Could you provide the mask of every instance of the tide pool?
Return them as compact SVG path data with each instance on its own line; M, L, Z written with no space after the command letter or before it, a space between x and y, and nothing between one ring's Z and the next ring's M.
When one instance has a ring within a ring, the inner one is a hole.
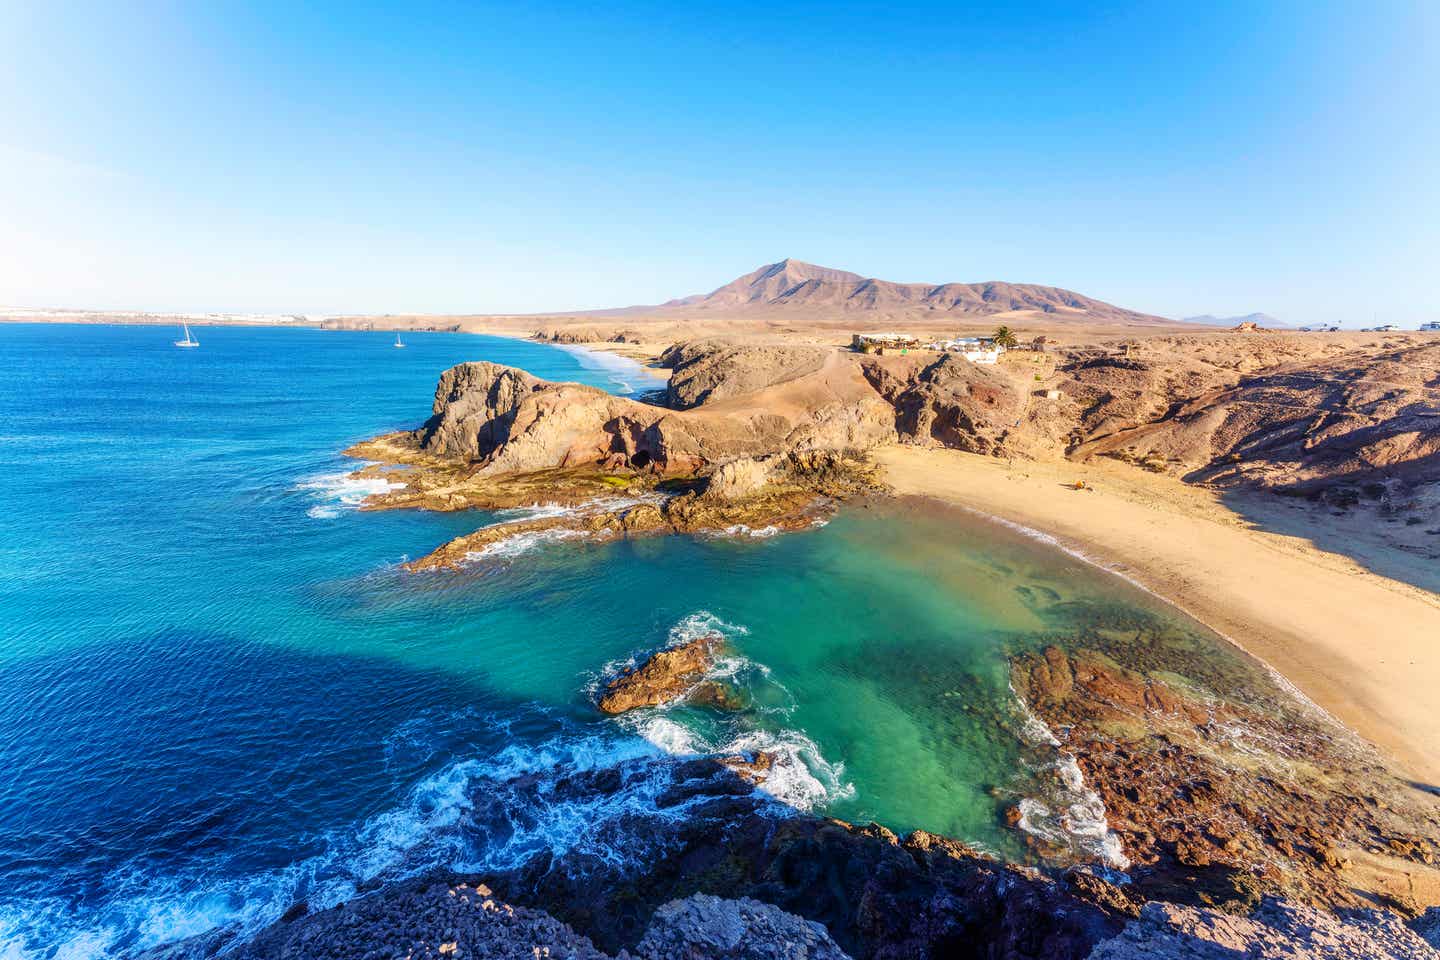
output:
M1083 812L1090 799L1064 777L1061 756L1009 692L1007 656L1097 630L1142 629L1189 654L1229 656L1214 636L1109 574L985 520L909 505L846 509L824 528L788 536L548 543L459 574L405 575L397 565L487 521L483 515L356 511L368 487L348 480L340 450L357 440L424 421L439 372L458 361L484 359L619 391L652 386L618 366L539 344L470 335L415 333L396 351L389 333L195 327L199 350L174 350L172 331L156 327L0 325L0 839L0 957L115 957L222 926L254 929L302 899L317 907L353 895L357 883L443 864L466 870L500 866L540 849L601 842L593 828L613 810L509 809L505 836L478 838L455 828L479 783L654 754L768 750L781 760L768 784L780 814L791 808L954 835L1018 859L1028 855L1017 834L1000 826L1000 808L1028 795ZM729 715L684 706L607 719L590 706L593 688L617 667L679 638L719 631L730 645L718 672L745 693L749 708ZM1077 859L1107 857L1096 837L1076 836ZM614 804L646 803L642 788Z

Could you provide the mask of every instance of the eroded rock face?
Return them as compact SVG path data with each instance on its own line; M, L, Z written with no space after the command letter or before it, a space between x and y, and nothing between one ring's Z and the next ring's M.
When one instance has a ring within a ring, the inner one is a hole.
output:
M820 347L785 345L741 344L723 338L677 343L662 354L661 363L672 370L667 392L667 404L676 409L689 409L713 401L747 394L818 371L831 351Z
M1018 425L1024 412L1024 398L1008 375L967 361L954 354L946 354L916 370L878 358L867 358L861 369L879 394L894 407L895 430L902 439L923 443L931 443L976 453L991 454L999 452L1012 429Z
M231 955L244 960L276 960L292 958L348 960L358 957L407 957L413 960L500 960L612 960L611 955L596 948L589 939L541 911L502 902L486 884L438 879L406 883L312 916L301 915L279 923ZM749 898L734 900L698 894L661 905L653 914L644 936L628 955L637 960L850 960L821 925Z
M1141 342L1131 356L1074 357L1063 364L1057 384L1080 408L1074 457L1110 456L1172 464L1189 481L1306 492L1344 482L1355 486L1386 480L1418 485L1440 482L1440 432L1436 428L1436 391L1440 384L1440 344L1407 339L1361 348L1300 335L1270 334L1207 341L1170 337Z
M656 706L682 698L714 663L723 640L718 634L698 638L656 653L639 667L616 678L608 684L598 703L599 709L608 714L619 714L636 708Z
M524 371L487 362L463 363L446 370L437 384L431 417L418 433L419 445L426 453L470 459L482 459L507 440L514 413L524 399L543 387L543 382Z
M877 398L845 385L853 396L839 397L823 390L812 408L801 402L777 411L762 403L754 409L713 413L703 410L677 412L618 397L588 386L542 381L516 369L484 362L462 364L445 372L437 386L432 416L420 430L358 445L355 451L384 460L381 440L398 449L410 443L421 456L473 465L483 475L501 475L590 465L657 472L670 475L706 473L731 461L772 458L794 452L861 450L894 437L887 406ZM734 377L747 390L771 377L796 374L792 366L749 377L745 349L710 361L716 376Z

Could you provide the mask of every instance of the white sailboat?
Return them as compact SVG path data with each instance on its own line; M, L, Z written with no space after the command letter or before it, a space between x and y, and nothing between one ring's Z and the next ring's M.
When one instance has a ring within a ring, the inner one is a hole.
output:
M188 323L182 323L184 337L182 340L178 340L174 342L175 347L190 348L199 347L199 342L193 338L188 327Z
M395 342L394 341L393 347L398 348L403 348L406 346L401 339L399 332L397 330Z

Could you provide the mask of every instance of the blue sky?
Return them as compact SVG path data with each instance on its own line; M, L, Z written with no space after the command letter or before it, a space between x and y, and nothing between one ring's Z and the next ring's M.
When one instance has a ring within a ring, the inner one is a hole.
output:
M78 4L0 3L0 304L280 312L539 312L645 303L710 289L760 264L789 256L897 281L1004 280L1053 284L1164 315L1266 311L1292 321L1440 320L1440 104L1440 3L1418 2L1137 4L923 5L614 3L608 5Z

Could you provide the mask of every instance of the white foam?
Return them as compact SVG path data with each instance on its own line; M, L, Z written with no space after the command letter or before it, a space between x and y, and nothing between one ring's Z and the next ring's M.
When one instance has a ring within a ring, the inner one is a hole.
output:
M481 529L492 529L533 520L571 516L584 517L599 513L619 511L642 504L663 502L666 495L647 493L631 497L601 497L575 505L547 504L535 504L525 507L510 508L495 512L499 520ZM581 539L607 539L609 534L568 527L555 527L539 530L522 530L466 554L466 562L510 560L548 544Z
M527 506L503 509L494 513L506 523L522 520L529 520L572 515L577 512L576 506L550 503L538 503Z
M668 380L668 372L653 369L634 359L610 352L572 344L551 344L572 355L586 368L604 373L610 381L616 393L631 394L638 390L651 390L663 386Z
M823 756L817 744L801 731L789 729L772 732L757 730L727 742L719 754L743 754L768 753L775 758L758 789L795 810L809 812L820 806L853 796L856 788L844 780L844 762L829 763Z
M547 544L587 538L592 535L586 531L572 528L548 528L548 529L524 531L491 543L478 550L468 552L465 557L467 562L505 560L514 559Z
M357 509L368 497L406 488L406 483L389 480L385 477L359 476L354 471L342 471L317 475L298 481L293 489L307 492L311 499L318 502L307 510L307 516L316 519L335 519L342 511Z
M1062 749L1061 741L1015 692L1012 685L1011 691L1019 713L1022 738L1032 746L1051 753L1053 758L1036 771L1048 787L1044 800L1031 797L1022 798L1017 807L1020 814L1018 828L1057 846L1071 850L1080 859L1095 859L1108 867L1123 871L1131 866L1118 837L1109 827L1105 805L1099 794L1087 785L1076 758Z
M1050 729L1029 707L1014 688L1012 684L1007 684L1021 715L1021 731L1025 739L1031 743L1058 748L1062 744Z
M720 531L719 535L726 537L747 537L757 539L767 539L783 532L779 526L769 525L755 529L743 523L729 526Z
M718 635L729 640L749 634L749 629L742 625L729 623L707 610L700 610L686 616L676 623L669 631L669 642L672 647L706 636Z
M652 715L638 719L634 726L635 731L648 742L668 754L676 756L694 756L705 751L697 735L682 724L664 715Z

